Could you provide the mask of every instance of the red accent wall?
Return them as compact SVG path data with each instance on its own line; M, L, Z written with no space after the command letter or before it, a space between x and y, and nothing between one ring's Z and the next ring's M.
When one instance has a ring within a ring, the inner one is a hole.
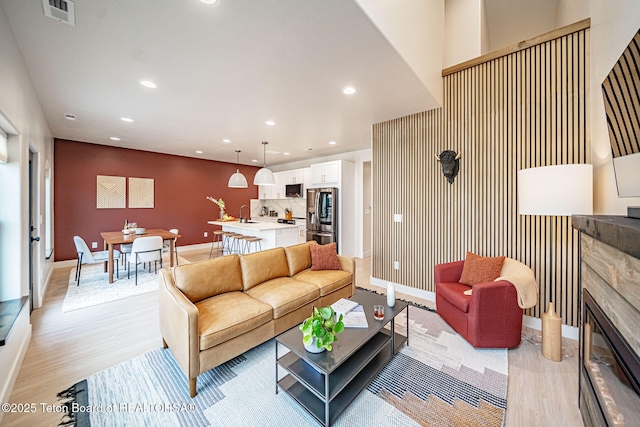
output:
M146 228L177 228L181 236L177 245L186 245L211 242L212 232L216 228L206 223L210 220L217 219L219 212L218 206L205 198L208 196L225 199L227 213L237 216L242 205L258 197L258 188L251 183L258 167L240 165L239 169L247 178L250 186L246 189L231 189L227 187L228 180L238 166L231 163L191 158L59 139L54 140L54 201L55 261L75 259L77 255L73 241L73 235L80 235L91 248L91 242L98 242L98 250L103 250L103 242L99 232L122 230L125 219ZM152 209L96 209L97 175L148 178L154 178L155 201ZM209 232L209 237L203 237L205 231Z

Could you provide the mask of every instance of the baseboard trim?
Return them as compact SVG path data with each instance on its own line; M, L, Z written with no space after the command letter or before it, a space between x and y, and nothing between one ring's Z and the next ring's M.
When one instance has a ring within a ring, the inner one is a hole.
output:
M396 291L400 292L419 298L435 302L435 293L419 289L396 283L394 283ZM523 315L523 326L525 326L535 330L541 331L542 322L540 318ZM578 328L564 324L562 324L562 336L565 338L572 339L577 341L579 336ZM385 293L388 281L380 279L374 277L370 277L370 283L379 288L381 292Z

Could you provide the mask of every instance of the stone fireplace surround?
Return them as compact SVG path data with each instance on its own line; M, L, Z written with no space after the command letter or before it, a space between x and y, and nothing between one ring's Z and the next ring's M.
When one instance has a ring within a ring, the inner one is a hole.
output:
M574 215L572 219L573 227L580 231L580 262L579 280L581 297L579 388L579 404L585 426L635 425L640 416L640 334L636 331L640 321L640 220L619 216L592 216Z

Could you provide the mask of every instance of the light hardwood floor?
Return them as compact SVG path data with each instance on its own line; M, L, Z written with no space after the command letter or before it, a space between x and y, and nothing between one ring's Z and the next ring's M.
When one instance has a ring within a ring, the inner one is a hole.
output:
M35 414L5 413L1 426L56 426L61 420L61 414L43 412L41 404L56 405L58 392L95 373L162 346L158 323L158 298L155 292L62 314L61 307L67 287L70 268L62 268L54 271L43 306L32 313L33 336L10 399L11 403L34 403L38 406ZM560 362L549 361L541 355L540 348L524 340L518 348L509 351L509 372L508 405L505 427L534 426L583 426L577 404L577 342L566 339L563 344L571 355ZM357 260L357 286L375 289L369 282L370 272L370 259ZM208 258L209 250L181 251L181 256L193 262ZM398 297L433 307L434 303L398 293Z

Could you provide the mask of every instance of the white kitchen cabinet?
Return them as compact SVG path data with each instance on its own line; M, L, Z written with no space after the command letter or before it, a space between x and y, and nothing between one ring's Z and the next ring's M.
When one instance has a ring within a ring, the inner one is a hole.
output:
M272 199L272 194L274 186L266 185L259 185L258 188L258 198L261 199Z
M315 164L311 164L311 173L312 185L316 186L321 185L334 185L340 183L340 169L341 161L330 161L332 162L327 162Z
M287 173L286 171L284 172L274 172L275 185L272 190L271 199L285 199L286 197L285 189Z
M285 184L300 184L304 183L304 168L299 168L301 169L297 169L286 171L286 177Z
M298 243L302 243L306 242L306 237L307 239L306 232L306 225L302 225L298 227Z

